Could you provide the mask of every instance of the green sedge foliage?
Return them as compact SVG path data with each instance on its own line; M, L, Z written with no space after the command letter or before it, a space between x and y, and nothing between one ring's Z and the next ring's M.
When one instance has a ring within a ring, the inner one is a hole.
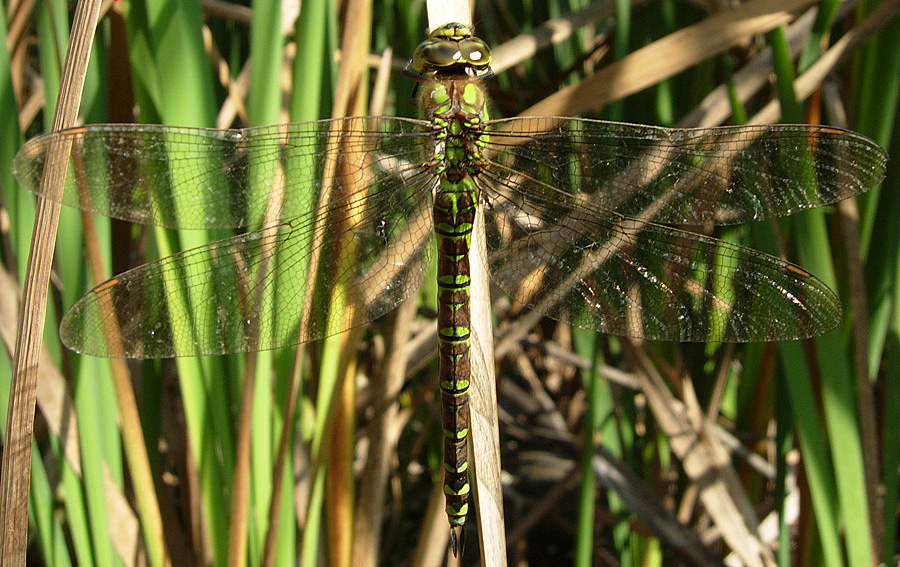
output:
M732 454L731 462L741 487L759 518L790 510L790 498L799 498L800 517L783 515L771 547L780 565L804 564L857 567L894 562L897 529L900 396L900 270L900 201L898 97L900 78L900 20L896 17L829 77L830 88L812 99L798 100L791 86L843 33L878 7L863 1L850 16L835 13L835 3L823 2L798 56L792 56L781 29L720 54L602 109L592 117L674 126L722 84L732 105L730 124L740 124L776 97L787 121L844 125L876 139L893 156L883 185L858 199L859 223L850 226L832 210L806 212L774 225L733 227L716 233L718 237L787 256L826 281L840 294L846 311L842 327L808 343L751 346L639 344L543 321L515 348L497 360L501 407L516 420L501 423L503 462L517 496L507 501L508 534L514 534L523 517L535 523L510 545L510 560L524 553L531 564L596 564L598 548L623 565L669 565L680 554L631 503L635 496L608 489L593 472L597 444L616 457L638 484L694 530L708 525L703 504L689 505L698 488L643 393L635 393L632 372L649 363L680 401L691 401L766 464ZM302 386L294 418L286 422L284 410L295 350L132 364L147 453L164 514L167 546L173 564L228 564L241 396L252 367L254 371L244 564L262 565L271 502L281 501L272 563L291 566L299 556L310 566L321 556L332 492L326 489L327 471L310 476L335 427L327 412L343 365L357 368L357 446L364 449L374 408L365 403L380 375L389 321L369 324L357 349L326 341L307 345L298 369ZM203 11L197 2L164 3L122 2L122 21L103 20L95 39L81 114L88 123L123 121L214 127L226 116L226 127L329 118L336 87L342 17L330 2L304 2L299 16L281 13L277 2L255 3L250 21ZM116 528L142 525L123 453L109 363L72 354L60 346L55 329L63 311L91 287L79 213L63 210L45 344L64 377L78 431L80 464L73 467L53 427L37 427L30 512L33 552L49 565L132 565L128 544L143 531L122 535ZM606 64L709 16L695 5L666 0L646 4L608 3L614 17L580 29L571 37L518 61L488 85L495 116L512 116ZM387 505L373 520L384 525L377 556L392 565L411 560L434 481L439 483L441 431L437 415L435 350L416 362L398 402L406 410ZM10 76L11 54L0 48L0 190L9 225L0 251L6 272L23 275L35 202L9 175L12 158L24 139L49 128L68 31L67 3L53 0L35 5L25 62L42 77L45 107L22 131ZM97 217L100 252L111 274L133 264L211 242L228 234L117 226ZM585 7L582 4L477 2L474 19L477 34L494 46ZM400 0L376 3L371 53L390 47L398 64L412 53L427 28L421 3ZM771 48L773 82L749 97L739 96L742 66L764 48ZM384 113L415 117L410 88L394 65ZM578 467L581 483L569 485L536 521L526 513L570 479L564 475L537 478L550 458L555 471ZM294 431L283 481L272 484L282 428ZM434 278L425 278L417 321L433 327ZM0 405L5 413L11 357L0 355ZM516 308L502 305L495 318L501 335L515 320ZM126 32L127 53L110 43L114 25ZM880 507L869 507L873 481L885 487ZM864 298L865 314L851 311L853 292ZM205 25L215 47L215 65L202 39ZM125 510L109 507L109 491L118 493ZM243 95L237 111L228 98L230 87ZM127 68L132 90L116 87ZM871 408L860 386L878 393ZM266 308L278 309L278 294L266 299ZM154 565L160 550L141 550ZM217 73L219 62L227 66L227 82Z

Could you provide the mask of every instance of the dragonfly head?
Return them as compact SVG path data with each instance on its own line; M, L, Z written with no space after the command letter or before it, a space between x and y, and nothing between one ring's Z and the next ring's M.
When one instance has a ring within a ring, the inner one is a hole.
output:
M493 73L490 67L491 59L490 49L484 41L474 36L470 27L459 23L448 23L437 28L430 33L428 38L419 44L403 71L404 75L419 82L442 78L466 78L482 80L492 77Z

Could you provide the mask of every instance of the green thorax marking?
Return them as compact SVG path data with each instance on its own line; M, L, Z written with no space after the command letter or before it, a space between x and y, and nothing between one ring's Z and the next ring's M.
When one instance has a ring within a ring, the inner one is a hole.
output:
M443 173L441 188L448 191L473 190L471 186L464 189L456 187L462 180L480 172L483 166L482 151L487 142L487 136L484 132L484 125L488 120L484 89L470 78L428 81L420 91L420 101L426 117L433 125L435 136L434 163L439 173Z

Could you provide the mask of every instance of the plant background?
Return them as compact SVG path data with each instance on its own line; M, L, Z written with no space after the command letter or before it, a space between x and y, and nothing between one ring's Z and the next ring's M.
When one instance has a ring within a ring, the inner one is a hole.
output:
M521 564L637 565L716 564L730 553L752 550L756 540L727 525L748 511L775 524L760 529L778 564L864 566L897 562L900 312L897 308L900 213L896 141L900 34L896 4L879 18L885 30L868 38L805 99L797 101L790 83L877 8L878 2L823 3L791 55L791 28L749 38L726 50L712 48L676 73L648 67L649 86L634 87L624 99L555 106L555 112L670 126L685 124L716 88L729 109L725 122L742 123L775 99L787 121L844 125L874 138L893 155L884 185L851 203L769 225L734 227L717 235L775 252L779 250L833 285L847 309L841 328L804 344L704 345L646 344L570 329L547 319L525 325L515 307L496 297L497 358L509 560ZM30 561L36 565L133 565L159 562L162 536L148 529L150 515L162 518L166 547L174 565L279 564L432 564L446 560L446 531L439 488L440 446L435 351L425 340L433 329L434 290L426 283L417 301L368 327L359 342L325 341L308 345L298 370L302 386L287 458L291 473L273 483L294 351L128 364L141 414L138 424L119 419L109 363L68 353L59 344L56 328L63 311L93 285L83 249L95 245L111 274L143 260L223 236L122 226L97 217L98 240L86 243L80 214L66 209L61 220L45 343L32 473ZM372 112L415 117L401 67L427 29L422 2L384 1L368 9L313 0L297 11L286 3L122 2L110 5L95 38L82 109L83 122L132 121L198 126L231 127L330 118L339 87L340 44L347 30L370 29ZM513 116L536 104L556 104L553 95L631 54L726 9L714 3L673 1L587 4L545 1L514 3L495 0L475 4L475 29L494 47L499 77L490 85L495 115ZM0 28L9 34L0 51L0 222L3 268L13 278L24 275L35 202L10 176L11 159L25 139L49 129L67 37L71 5L54 0L4 7ZM674 431L686 424L705 457L731 456L718 466L737 483L722 490L704 484L703 468L688 467ZM148 510L128 457L129 450L146 452L159 508ZM397 366L405 380L392 408L375 404L386 373ZM685 525L709 545L709 556L693 557L677 544ZM272 554L263 560L271 502L281 502ZM129 448L121 438L126 427L140 428L147 445ZM774 62L754 75L742 71L768 49ZM575 33L547 37L550 22L574 21ZM8 350L16 318L6 307L0 320ZM9 389L11 356L0 356L1 391ZM597 463L615 463L626 476L617 486ZM388 454L386 474L371 473L376 449ZM531 36L546 40L535 53L513 40ZM0 296L18 297L15 280L5 279ZM680 70L679 53L651 52ZM237 446L241 427L251 432L248 452ZM463 564L476 562L478 545L471 543ZM375 425L388 414L387 432ZM387 499L373 507L374 493Z

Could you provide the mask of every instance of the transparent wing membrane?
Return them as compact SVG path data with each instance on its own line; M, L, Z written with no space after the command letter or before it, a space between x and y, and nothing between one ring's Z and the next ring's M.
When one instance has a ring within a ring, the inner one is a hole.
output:
M86 126L43 135L30 140L16 156L13 163L14 176L28 189L40 195L40 182L48 151L54 141L68 141L72 148L62 204L130 222L185 229L236 228L262 225L263 215L273 198L283 201L284 220L312 209L325 181L336 199L353 193L364 181L377 185L385 177L411 173L392 169L420 163L429 139L428 123L400 118L360 117L230 130L221 130L150 125L108 124ZM276 184L274 176L277 165L285 169L284 183ZM349 163L350 156L368 155L368 162ZM327 176L329 168L334 172L343 167L343 174Z
M570 194L578 194L598 208L638 218L652 212L654 221L666 224L736 224L782 216L844 200L876 185L884 176L887 155L876 143L856 133L831 127L804 125L757 125L700 129L677 129L580 119L549 117L528 117L493 121L489 130L496 161L523 177L526 190L544 191L529 179Z
M87 354L141 358L245 352L286 346L331 335L384 314L417 289L432 249L430 212L435 175L422 163L428 140L420 122L369 118L287 125L230 132L145 126L86 127L54 135L73 137L73 154L63 202L124 219L180 227L225 227L264 223L261 228L140 266L97 287L73 306L62 321L61 336L69 348ZM25 184L39 181L49 137L31 143L16 161L16 171Z
M801 269L775 257L728 242L591 208L573 197L557 194L555 199L536 198L530 194L517 205L527 213L533 224L523 225L510 216L489 214L488 228L489 268L496 284L525 305L558 320L602 332L651 340L734 342L800 339L823 333L840 323L841 309L837 297L822 282Z
M99 286L76 304L64 319L60 335L73 350L104 356L153 357L241 352L279 347L324 337L370 320L394 308L418 286L432 252L432 192L438 180L432 127L427 122L395 118L351 118L237 130L214 130L138 125L99 125L72 129L32 139L14 159L16 178L36 193L51 144L71 141L72 155L62 203L115 218L176 228L251 228L250 232L141 266ZM837 324L842 313L837 298L822 282L795 265L753 250L662 224L729 224L774 217L839 201L871 188L883 178L886 156L876 144L854 133L828 127L775 125L684 130L566 118L516 118L489 122L484 162L472 171L487 217L490 268L497 283L520 302L559 320L600 331L649 339L692 341L743 341L803 338L823 333Z
M403 235L417 235L419 242L384 239L381 229L369 230L370 216L352 227L353 238L348 246L357 250L340 250L342 243L301 222L279 224L173 255L132 269L102 284L78 301L66 314L61 326L62 341L75 351L98 356L149 358L246 352L282 347L329 336L387 313L417 289L431 253L429 224L412 227ZM319 254L318 278L310 278L310 263L313 251ZM263 303L277 296L280 300L276 310ZM307 326L301 331L304 306L309 306ZM121 346L109 343L110 332L120 338Z
M772 256L727 242L659 224L729 224L774 217L839 201L867 190L883 178L886 156L881 148L862 136L834 128L782 125L683 130L565 118L518 118L490 123L490 161L478 179L487 203L489 262L493 280L515 299L542 313L562 321L603 332L652 340L744 342L807 338L828 331L840 322L841 308L837 297L825 284L799 267Z

